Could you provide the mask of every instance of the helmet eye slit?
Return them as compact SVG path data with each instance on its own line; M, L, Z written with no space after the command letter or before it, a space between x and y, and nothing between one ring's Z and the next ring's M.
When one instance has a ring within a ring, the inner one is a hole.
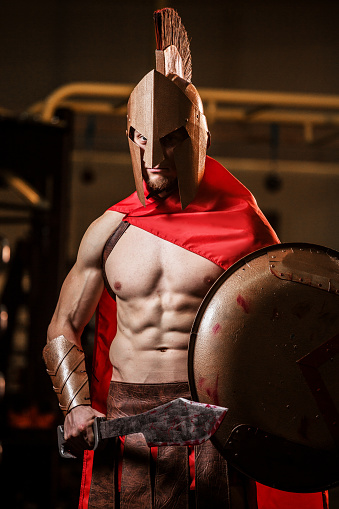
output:
M147 140L146 136L145 136L134 128L135 127L130 126L128 136L133 142L140 146L145 146L147 142Z
M159 139L163 147L169 148L177 146L190 136L189 135L185 127L181 125L181 127L167 134L161 138Z

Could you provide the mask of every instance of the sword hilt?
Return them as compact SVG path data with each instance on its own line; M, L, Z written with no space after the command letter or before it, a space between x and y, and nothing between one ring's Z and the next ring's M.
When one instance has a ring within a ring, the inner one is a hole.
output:
M94 442L92 447L88 445L88 444L81 435L77 437L73 437L66 441L64 437L64 425L59 425L57 429L58 445L59 452L61 457L69 459L71 458L74 459L78 457L82 454L84 450L96 450L102 448L106 442L106 440L102 440L100 432L100 428L99 423L102 421L107 420L103 417L95 417L92 425L94 437Z

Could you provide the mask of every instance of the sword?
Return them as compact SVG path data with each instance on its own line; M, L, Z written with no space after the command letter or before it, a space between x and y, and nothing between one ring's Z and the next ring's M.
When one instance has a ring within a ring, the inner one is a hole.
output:
M94 446L90 448L82 437L65 441L63 426L58 426L58 443L60 455L65 458L74 458L80 455L84 449L95 450L100 447L110 438L137 433L143 433L148 446L177 446L198 445L209 439L219 427L228 409L223 407L191 401L184 398L179 398L140 414L108 420L101 417L96 417L93 424L94 440Z

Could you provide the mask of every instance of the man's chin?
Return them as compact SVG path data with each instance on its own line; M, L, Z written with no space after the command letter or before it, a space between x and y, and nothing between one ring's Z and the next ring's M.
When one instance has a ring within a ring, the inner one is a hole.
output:
M177 180L176 178L172 179L170 179L163 177L158 176L154 179L149 179L146 183L148 188L152 191L157 194L161 192L172 191L177 185Z

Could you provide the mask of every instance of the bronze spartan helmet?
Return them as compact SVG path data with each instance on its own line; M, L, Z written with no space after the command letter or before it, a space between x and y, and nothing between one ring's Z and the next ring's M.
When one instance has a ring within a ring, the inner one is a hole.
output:
M203 113L203 107L201 99L196 89L190 81L191 69L189 49L187 35L176 12L168 8L155 12L157 42L161 49L156 51L156 70L152 70L139 82L130 95L127 110L127 132L137 193L141 203L145 205L142 170L142 157L146 168L152 168L162 162L165 157L162 148L162 139L166 136L175 132L178 141L173 152L177 173L180 197L182 208L186 207L194 198L204 173L206 152L209 136L206 118ZM133 141L134 129L144 136L147 141L144 151ZM184 38L185 44L179 44L180 38ZM176 43L167 45L163 51L166 41ZM179 35L172 39L179 29Z

